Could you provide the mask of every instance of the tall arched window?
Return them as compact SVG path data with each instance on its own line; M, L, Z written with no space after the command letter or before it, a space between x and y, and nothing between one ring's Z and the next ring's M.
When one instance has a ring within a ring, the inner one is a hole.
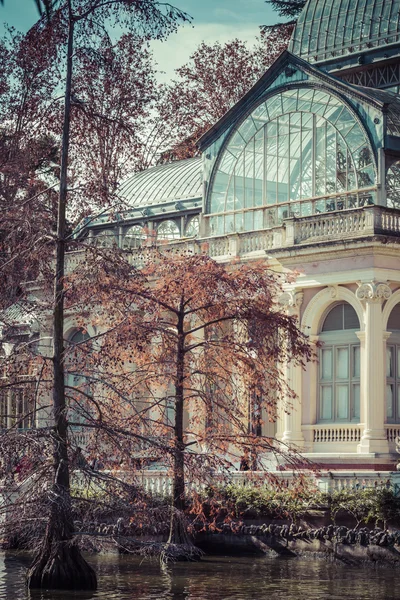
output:
M200 220L198 215L195 216L191 218L190 218L186 225L185 234L186 237L195 237L199 235Z
M386 417L388 423L400 423L400 303L393 308L388 321L387 330L391 332L387 345L386 368Z
M142 225L134 225L127 230L124 237L123 243L123 247L127 249L136 249L141 247L145 243L147 236L144 229Z
M320 350L319 371L319 405L318 416L319 422L358 422L360 418L360 344L355 332L359 327L359 320L353 307L347 303L341 303L335 305L328 313L325 318L321 330L320 339L322 346Z
M387 171L386 179L387 206L398 209L400 206L400 161L398 161L390 166Z
M231 135L220 155L210 183L207 205L209 231L213 235L274 227L288 217L305 216L356 207L375 202L376 182L373 151L366 134L351 110L335 95L309 87L291 89L273 95L255 109Z

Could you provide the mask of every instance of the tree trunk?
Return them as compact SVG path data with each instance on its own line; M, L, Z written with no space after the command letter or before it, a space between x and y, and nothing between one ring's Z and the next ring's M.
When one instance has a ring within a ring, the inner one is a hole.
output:
M184 318L182 305L178 320L178 324L177 331L178 335L177 356L177 367L175 389L175 413L174 436L174 462L173 485L173 505L174 509L182 511L185 507L185 487L184 464L183 418L184 398L183 377L184 379L184 343L185 343L183 322Z
M28 572L27 583L29 588L68 589L96 589L97 585L96 576L93 570L82 557L77 546L73 541L73 525L71 505L67 439L67 426L64 369L63 361L64 355L64 292L65 246L68 154L69 147L73 45L74 39L74 21L69 0L69 25L67 59L67 70L61 164L60 189L58 211L53 321L53 373L54 451L54 480L51 501L51 512L43 543Z
M170 530L167 544L162 555L162 560L194 560L200 558L201 552L194 545L188 532L183 512L185 508L185 488L184 455L185 447L183 435L184 429L183 419L184 415L184 372L185 350L184 319L184 306L182 297L181 309L178 319L177 331L178 335L176 380L175 387L175 408L174 441L173 482L173 496L171 510Z

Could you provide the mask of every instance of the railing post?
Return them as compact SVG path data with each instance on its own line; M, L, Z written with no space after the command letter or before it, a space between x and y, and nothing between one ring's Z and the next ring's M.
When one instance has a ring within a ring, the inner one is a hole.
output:
M229 253L233 256L239 256L240 252L240 238L238 234L234 235L229 236Z
M295 243L295 219L293 218L289 218L284 220L285 236L285 240L284 245L287 246L293 246Z
M280 230L274 230L273 233L273 248L278 248L282 247L282 229L278 229Z

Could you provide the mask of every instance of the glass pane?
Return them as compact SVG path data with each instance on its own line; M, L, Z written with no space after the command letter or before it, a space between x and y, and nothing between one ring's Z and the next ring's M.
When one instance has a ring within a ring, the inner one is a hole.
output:
M124 248L130 248L132 249L141 247L141 246L147 237L143 228L141 225L137 225L128 229L125 235L123 243Z
M321 419L326 420L332 420L332 386L321 386Z
M245 231L249 231L253 230L253 212L246 212L244 216L245 217L244 226Z
M234 230L234 223L233 214L227 214L225 217L225 233L232 233Z
M360 378L360 346L353 346L352 351L353 349L353 377L356 378Z
M336 356L336 375L338 379L348 379L349 373L348 365L348 361L349 355L348 348L338 348Z
M235 223L233 231L243 231L244 229L244 216L242 212L235 214Z
M336 132L334 128L329 123L327 127L326 144L326 193L331 194L336 192Z
M349 415L348 406L348 385L339 385L336 387L337 415L337 419L348 419Z
M389 377L393 377L394 375L394 350L395 350L393 346L389 346L386 350L386 376Z
M244 147L246 142L245 141L241 135L237 132L236 133L233 137L228 146L228 150L236 157L238 157Z
M389 317L387 328L389 331L394 330L400 330L400 304L395 304L397 305L393 308Z
M400 378L400 349L398 346L397 349L397 377Z
M322 119L317 119L316 134L316 144L315 167L315 182L316 188L315 192L317 196L325 194L325 173L326 159L325 155L326 151L325 147L326 139L326 122Z
M312 196L313 161L313 122L312 115L308 115L302 114L302 158L301 177L302 181L300 193L301 198L308 198Z
M387 383L386 388L386 414L388 419L389 419L393 418L394 414L393 399L393 386Z
M346 141L348 145L351 149L356 149L358 148L365 143L365 137L357 123L348 133L346 136Z
M343 330L343 305L339 304L330 311L325 319L322 329L322 331L328 331Z
M396 419L398 423L400 416L400 385L397 385L397 419Z
M189 237L194 237L198 235L199 233L199 218L200 217L196 216L192 218L191 218L187 224L186 229L186 236Z
M244 154L242 154L237 163L235 167L235 175L234 180L235 190L234 194L235 196L235 200L234 204L235 210L243 208L244 204Z
M343 303L344 319L344 329L348 330L349 329L358 329L359 327L359 322L357 314L354 308L349 304L345 303L344 305Z
M353 418L357 419L358 421L360 418L360 386L358 385L354 385L353 388Z
M220 164L219 167L219 171L223 173L227 173L229 174L232 172L234 164L236 160L235 156L234 156L227 150L224 154ZM214 185L215 187L215 182Z
M254 211L254 229L257 230L262 229L263 227L263 211L259 210L258 211Z
M245 190L245 208L253 207L254 203L254 168L255 164L254 159L254 140L252 140L245 150L245 178L244 182Z
M178 226L175 222L171 220L167 220L160 223L160 224L157 228L157 240L169 240L176 239L180 238L180 231Z
M323 349L321 352L321 379L326 380L332 380L332 349Z
M238 130L243 138L247 141L256 133L256 127L252 118L250 116L240 127Z

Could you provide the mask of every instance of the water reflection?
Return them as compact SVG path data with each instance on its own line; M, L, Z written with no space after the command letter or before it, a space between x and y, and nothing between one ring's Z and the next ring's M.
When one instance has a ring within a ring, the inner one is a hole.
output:
M200 563L181 563L161 569L158 562L123 556L109 556L89 557L98 574L99 589L96 593L52 592L29 592L25 587L25 571L29 558L16 553L2 553L0 557L0 600L201 600L341 600L345 598L361 600L397 600L400 596L400 581L396 580L395 569L383 568L375 569L371 566L363 568L327 563L321 560L278 559L246 557L205 557Z

